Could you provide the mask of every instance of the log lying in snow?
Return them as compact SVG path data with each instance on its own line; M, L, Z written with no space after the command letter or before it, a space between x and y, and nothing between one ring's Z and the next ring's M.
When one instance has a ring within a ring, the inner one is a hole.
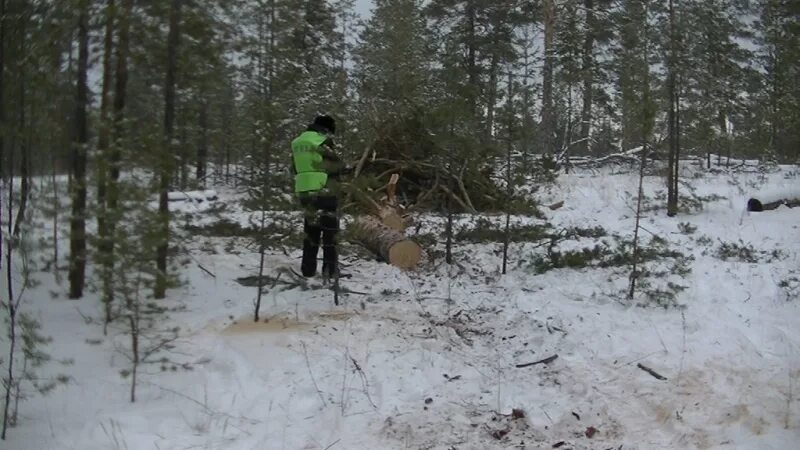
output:
M399 232L403 233L407 227L406 221L404 219L397 211L395 208L386 206L380 209L377 214L383 224L390 228Z
M790 199L782 199L775 201L767 202L763 202L760 200L755 198L751 198L748 200L747 207L748 211L756 212L760 212L768 210L772 210L776 209L782 205L784 205L790 208L796 207L800 207L800 198Z
M351 227L352 236L354 240L360 243L390 264L403 269L412 269L418 264L422 256L422 249L420 245L409 239L400 232L382 223L380 219L370 216L361 216L355 220Z
M190 202L201 203L205 201L214 201L218 199L217 192L212 190L204 190L200 191L185 191L168 192L168 202Z

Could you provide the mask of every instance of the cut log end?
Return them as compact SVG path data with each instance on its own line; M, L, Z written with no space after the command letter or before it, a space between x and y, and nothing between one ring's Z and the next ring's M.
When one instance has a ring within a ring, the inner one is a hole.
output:
M388 226L375 217L369 216L361 216L352 225L352 238L373 252L384 261L397 267L406 270L414 268L420 261L422 256L422 249L418 243L405 237L403 233Z
M389 261L392 265L402 269L412 269L418 265L422 255L422 248L416 243L410 240L405 240L395 243L389 250Z
M776 201L764 202L755 198L749 198L747 205L747 210L751 212L760 212L774 210L781 206L785 206L789 208L800 207L800 198L781 199Z
M762 204L758 199L752 198L748 200L748 202L747 207L748 211L755 212L762 212L764 209Z

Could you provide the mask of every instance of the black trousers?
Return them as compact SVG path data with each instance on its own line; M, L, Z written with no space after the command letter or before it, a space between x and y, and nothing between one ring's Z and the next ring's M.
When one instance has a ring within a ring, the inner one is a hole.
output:
M338 257L336 245L336 236L339 230L339 222L337 214L338 200L336 196L319 194L301 194L300 199L301 205L304 209L304 232L303 253L301 267L302 274L307 277L315 276L317 268L317 258L321 244L323 251L323 258L322 271L324 276L333 277L338 268Z

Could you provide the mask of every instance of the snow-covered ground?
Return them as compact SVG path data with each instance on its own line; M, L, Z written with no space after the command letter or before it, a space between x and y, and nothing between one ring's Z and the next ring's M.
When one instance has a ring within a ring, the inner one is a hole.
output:
M642 285L633 302L626 299L628 269L621 267L561 268L537 274L532 261L548 247L530 243L512 243L509 274L500 275L501 243L459 242L455 251L458 264L448 267L431 247L431 259L418 271L405 273L382 263L359 258L352 248L344 245L345 287L363 293L343 296L343 304L335 307L330 290L275 289L264 296L263 322L251 321L255 288L242 287L234 279L255 273L259 257L246 238L223 238L197 234L185 243L191 251L180 271L185 284L159 303L170 311L163 327L180 326L179 337L163 362L145 366L135 404L129 403L129 380L119 374L130 365L121 349L129 343L116 326L103 337L101 305L95 293L70 302L48 272L35 274L41 284L28 291L26 305L53 339L47 349L57 360L38 371L42 375L65 373L72 380L45 396L32 396L21 403L19 423L0 448L25 450L186 449L430 449L558 448L565 449L800 449L800 243L800 208L747 214L745 204L751 192L787 190L800 193L800 176L793 167L769 174L703 174L687 168L685 178L702 207L669 219L663 212L664 181L656 177L646 178L647 206L657 206L642 220L644 243L657 236L683 257L645 264L650 271L669 270L675 259L687 262L692 272L652 274ZM557 184L536 194L541 205L565 201L560 209L541 208L554 229L602 227L605 235L564 241L553 249L572 250L601 245L612 250L633 234L636 176L599 171L560 175ZM219 200L172 204L189 216L179 220L202 227L222 218L248 226L254 213L244 212L231 192L218 188ZM299 248L270 251L267 272L299 265ZM647 299L647 291L674 290L674 305L663 309ZM423 217L418 232L426 236L443 231L441 217ZM499 217L459 218L458 228L504 223ZM724 243L751 250L748 262L719 252ZM271 212L269 220L298 221L296 216ZM515 224L542 224L544 220L516 216ZM516 367L558 355L548 363ZM659 380L642 366L666 378Z

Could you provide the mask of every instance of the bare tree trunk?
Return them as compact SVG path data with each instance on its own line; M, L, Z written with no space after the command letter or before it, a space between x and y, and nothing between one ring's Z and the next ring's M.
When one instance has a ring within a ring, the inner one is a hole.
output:
M577 150L584 155L588 154L591 148L590 138L591 130L593 98L594 64L594 57L593 53L595 28L594 11L594 7L593 0L584 0L584 6L586 17L586 32L583 45L582 64L583 86L580 137L580 142Z
M476 57L477 55L476 48L477 44L476 39L476 7L473 0L467 0L465 8L468 23L467 53L467 62L468 80L470 88L469 95L469 103L473 117L477 117L478 109L479 77Z
M110 267L113 263L107 260L111 257L113 243L109 234L107 223L107 188L110 129L110 93L112 78L111 55L113 51L114 16L115 0L108 0L105 13L106 24L104 42L103 71L100 119L100 127L98 139L97 176L97 209L97 223L99 238L98 249L102 287L102 298L105 310L104 327L104 334L107 334L107 326L112 321L111 305L113 298L113 289L112 282L113 272Z
M632 262L631 272L629 276L629 286L628 299L632 299L635 293L636 283L640 274L638 265L639 255L639 235L641 214L643 194L643 184L647 155L647 144L645 141L641 155L637 200L634 235L633 241Z
M675 97L675 127L676 131L675 142L675 161L673 179L673 190L675 197L676 207L679 199L679 176L681 147L681 106L680 97L681 99L680 91L682 83L679 76L678 83L678 88Z
M512 141L512 129L513 117L509 117L507 136L506 169L506 220L505 224L503 248L502 269L502 275L507 273L508 250L510 241L510 205L513 194L512 154L513 146ZM512 107L509 109L513 109L513 72L509 68L508 79L508 94L507 101Z
M490 66L489 97L487 108L487 119L486 123L487 127L485 136L488 138L494 137L495 110L497 101L497 90L498 78L497 74L498 68L498 59L497 55L492 55Z
M87 77L88 67L88 2L84 1L81 5L78 31L79 41L78 75L75 112L75 123L72 158L73 185L72 192L72 214L70 222L70 270L69 274L70 286L69 298L77 299L82 297L85 282L86 250L85 216L86 208L86 171L87 159L86 155L88 138L87 115L88 91Z
M138 369L140 361L139 348L139 315L138 300L135 300L132 305L133 311L129 311L129 324L131 332L132 358L131 384L130 397L131 403L134 403L136 399L136 392Z
M233 119L232 116L234 113L233 97L234 95L233 90L229 86L228 93L228 100L225 104L225 111L222 118L223 128L222 144L223 148L224 170L224 181L225 185L228 185L230 181L231 170L231 149L230 140L232 133L232 128L231 124Z
M447 264L452 264L453 260L452 254L453 234L453 216L450 197L446 201L446 215L447 219L445 231L446 235L446 260Z
M266 220L266 207L262 205L259 233L259 267L258 274L259 280L262 279L265 264L266 242L266 236L264 235L264 231ZM257 286L257 294L254 315L254 321L258 323L263 291L260 282Z
M731 148L728 133L727 127L727 123L726 114L721 107L717 114L718 126L719 126L722 139L721 140L725 147L727 159L726 166L730 166Z
M52 223L53 229L53 271L56 282L59 286L61 283L61 274L58 266L59 262L59 229L58 229L61 205L60 204L60 197L57 179L57 160L54 152L51 152L51 158L52 170L51 174L53 194L53 219Z
M197 154L196 178L198 184L198 188L205 188L206 184L207 163L208 153L208 122L207 118L208 108L208 101L204 99L202 102L199 117L199 125L201 134Z
M669 99L668 123L669 143L668 166L668 180L667 215L670 217L677 215L678 209L677 178L677 168L679 163L677 159L678 147L678 131L676 125L676 103L677 95L676 88L677 56L676 41L677 41L674 4L674 0L669 0L670 52L669 60L667 92Z
M643 5L644 7L644 29L643 34L644 38L643 53L641 63L644 70L642 92L643 90L641 113L641 121L642 149L640 166L636 213L632 255L632 263L631 272L629 276L629 286L628 299L632 299L635 294L636 284L640 275L639 260L639 234L643 195L643 181L645 172L646 160L648 154L649 138L652 131L654 115L653 108L651 104L650 91L649 42L647 22L647 12L648 2L645 0Z
M6 17L6 0L0 0L0 130L6 129L5 110L5 99L4 95L5 85L5 78L4 74L5 70L5 39ZM5 157L5 133L0 131L0 186L6 181L3 162ZM3 241L2 236L0 236L0 268L2 265L2 257ZM0 218L2 218L2 198L0 198ZM8 209L11 210L11 205L9 201Z
M532 128L532 118L530 102L530 92L528 86L529 64L529 54L527 46L524 49L524 70L522 82L523 98L523 113L521 138L522 152L522 166L527 168L532 166L530 164L531 143L529 137L530 132Z
M544 0L543 4L544 12L544 59L542 93L542 111L541 152L549 154L555 153L554 145L555 125L555 114L553 102L553 76L555 61L555 51L554 46L556 14L555 9L555 0Z
M564 166L566 175L570 173L571 166L570 157L570 152L572 145L573 126L572 122L573 114L573 99L571 89L568 95L568 104L566 113L567 121L564 132L563 144Z
M114 299L114 270L115 266L114 262L116 225L120 219L119 202L119 182L121 166L124 125L124 116L126 104L128 73L128 60L130 36L130 23L133 6L133 0L123 0L122 9L117 11L118 41L114 50L116 55L116 70L114 84L112 137L110 151L108 157L107 199L105 211L106 229L106 238L100 237L106 246L103 261L103 302L109 307ZM111 311L106 309L107 314Z
M182 0L172 0L170 8L169 29L167 44L167 61L165 91L165 114L164 118L165 140L164 156L162 163L159 187L159 220L160 230L159 243L156 250L156 259L157 271L154 296L157 300L166 297L167 277L167 257L170 231L169 226L170 219L169 215L168 194L170 183L173 149L172 142L174 131L177 60L177 55L180 38L180 28Z
M29 148L25 138L27 122L26 117L25 77L20 78L19 95L19 136L20 154L21 158L20 163L20 177L21 181L20 186L20 202L12 235L14 238L18 238L21 230L22 222L24 221L30 189L29 158ZM13 175L13 166L11 166L12 172Z
M5 395L2 431L0 438L6 440L6 434L9 421L9 409L11 402L11 393L15 384L14 375L14 356L16 348L16 322L17 314L13 294L13 279L11 266L12 252L12 246L10 243L7 247L7 257L6 261L8 292L7 307L9 321L8 325L9 327L8 334L9 342L8 365L7 378L3 380L6 390ZM11 231L11 199L9 199L9 234ZM0 240L2 240L2 229L0 229Z
M0 0L0 129L5 129L6 125L5 120L5 99L4 95L5 85L5 50L6 0ZM4 179L4 167L3 163L5 156L5 133L0 132L0 179ZM2 239L0 239L0 261L2 254ZM3 211L0 208L0 213Z

